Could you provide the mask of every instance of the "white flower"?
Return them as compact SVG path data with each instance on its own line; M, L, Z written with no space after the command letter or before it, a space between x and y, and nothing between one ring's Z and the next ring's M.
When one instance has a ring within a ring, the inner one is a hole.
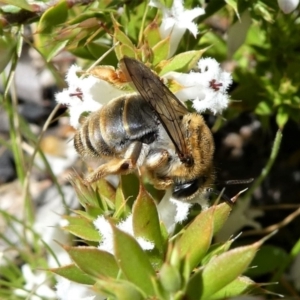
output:
M172 190L168 189L165 194L163 198L158 205L157 208L160 220L164 223L168 233L171 234L174 232L175 226L177 223L181 223L187 219L190 209L193 204L197 204L201 206L203 210L209 207L208 203L208 199L206 195L198 194L192 199L188 202L177 200L172 197Z
M187 29L196 37L198 31L197 26L192 20L201 15L205 13L204 9L197 7L190 10L185 10L183 6L183 0L174 0L171 8L169 9L164 6L159 0L151 0L149 3L150 6L156 7L162 10L163 16L162 23L160 27L160 33L162 38L170 37L170 49L169 58L174 54L183 35Z
M278 4L281 10L286 14L288 14L295 10L299 4L299 0L278 0Z
M189 210L192 204L190 203L176 200L171 196L172 190L168 189L165 194L163 198L160 202L157 207L158 212L160 221L162 221L164 224L169 234L172 234L174 231L176 223L180 223L186 219L187 219Z
M70 281L62 277L58 277L57 279L57 283L56 287L57 291L57 295L58 299L63 300L102 300L106 298L98 295L94 292L90 286L80 284L73 282Z
M28 264L24 264L21 268L22 272L25 282L24 289L17 289L15 290L15 294L22 297L30 297L30 299L35 300L40 300L42 296L43 297L51 299L55 299L55 292L49 287L49 283L47 281L47 276L46 271L39 270L34 272L32 272L31 268Z
M183 87L174 94L182 101L191 100L196 111L200 113L209 110L214 114L222 112L228 105L229 98L227 92L228 88L232 82L231 74L222 70L217 61L211 58L203 58L198 63L199 72L191 72L187 74L175 72L170 72L164 75L165 78L174 80Z
M98 248L113 254L114 250L113 245L113 234L112 229L110 223L106 220L104 216L99 216L94 222L94 224L96 228L100 233L102 237L102 240ZM132 215L129 215L126 219L118 224L117 225L118 228L134 237L134 235L132 223ZM146 250L150 250L154 248L154 244L140 237L136 238L137 241L140 245L142 249Z
M68 84L68 89L64 89L61 93L56 94L56 101L61 104L67 105L69 107L70 115L70 124L76 129L79 125L79 121L80 115L84 112L92 112L97 110L101 108L103 104L107 103L111 100L119 96L124 95L124 91L120 90L116 88L112 85L105 81L90 75L83 78L78 77L77 73L81 71L81 68L73 64L70 68L66 76L66 80Z

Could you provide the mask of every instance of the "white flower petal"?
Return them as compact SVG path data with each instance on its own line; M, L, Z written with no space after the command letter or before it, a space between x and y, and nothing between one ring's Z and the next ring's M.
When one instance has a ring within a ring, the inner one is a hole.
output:
M113 253L113 234L112 229L110 224L103 216L99 216L94 222L94 224L96 228L100 233L102 237L102 240L98 248L102 250L106 251L110 253ZM129 215L126 219L118 224L117 225L118 228L124 232L134 237L132 218L132 215ZM150 250L154 248L154 244L151 242L139 237L139 238L136 239L137 241L144 250Z
M79 67L75 65L70 67L66 76L66 80L69 87L61 92L56 94L56 101L61 104L67 105L69 107L70 119L70 124L76 129L79 125L79 119L82 113L87 112L91 112L96 111L111 100L125 94L123 93L125 92L116 88L112 85L105 81L97 78L93 76L87 76L83 78L78 77L77 72L82 71Z
M97 247L100 249L108 252L112 254L113 252L113 234L112 229L110 223L106 220L104 216L99 216L93 223L96 228L100 233L102 237L102 240L99 246Z
M176 212L175 219L175 223L181 223L185 220L187 219L190 207L192 206L192 203L182 201L174 199L175 198L170 198L170 201L174 204L176 205Z
M286 14L288 14L295 10L299 4L299 0L278 0L278 4L281 10Z
M170 9L166 7L159 1L151 0L148 5L156 7L162 11L163 15L162 23L160 29L160 33L163 39L170 35L170 49L169 58L174 54L183 35L187 29L196 37L198 32L197 25L192 21L197 17L204 14L204 10L198 7L190 10L185 10L183 4L183 0L174 0L171 8Z
M217 61L211 58L203 58L198 63L199 72L190 72L189 74L185 74L176 72L170 72L164 75L165 78L176 81L182 88L175 93L179 100L183 101L191 100L196 111L200 113L209 110L215 114L221 112L228 107L229 98L227 92L232 80L231 74L222 70Z

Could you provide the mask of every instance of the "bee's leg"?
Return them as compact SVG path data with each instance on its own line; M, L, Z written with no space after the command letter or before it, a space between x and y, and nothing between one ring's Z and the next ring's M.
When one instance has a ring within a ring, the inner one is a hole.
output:
M106 163L105 163L100 166L93 172L85 177L85 182L90 183L94 182L108 175L117 174L127 174L133 172L137 167L137 163L140 158L143 146L142 142L133 142L128 148L125 153L124 158L114 158Z
M148 170L154 170L166 168L169 163L170 155L168 151L164 149L156 149L155 152L153 151L148 154L146 161L146 166Z
M168 171L169 166L171 157L170 153L166 150L164 149L156 149L156 151L151 153L147 156L146 163L145 163L147 170L149 178L150 177L153 184L155 188L162 190L164 190L171 186L173 184L173 180L165 175Z

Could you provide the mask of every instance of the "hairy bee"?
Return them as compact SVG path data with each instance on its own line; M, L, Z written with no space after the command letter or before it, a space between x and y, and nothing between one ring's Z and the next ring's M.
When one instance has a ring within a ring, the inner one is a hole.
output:
M214 149L213 137L202 116L196 113L190 113L186 108L152 71L142 63L132 58L124 57L121 62L121 68L128 81L131 81L139 93L119 97L111 101L99 110L89 115L81 127L76 133L74 139L74 144L77 151L82 157L101 157L105 162L85 178L86 182L93 182L105 176L112 174L125 174L133 172L138 168L144 170L156 188L161 189L171 188L173 197L178 200L191 201L200 193L204 193L212 183L214 178L213 166L212 162Z

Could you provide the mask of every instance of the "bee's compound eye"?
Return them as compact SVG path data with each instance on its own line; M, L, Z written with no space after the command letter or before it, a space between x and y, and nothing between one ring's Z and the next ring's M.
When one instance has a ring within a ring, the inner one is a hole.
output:
M178 199L178 200L187 198L194 194L198 190L199 186L199 181L197 178L196 180L189 182L174 185L173 192L173 194L174 198Z

